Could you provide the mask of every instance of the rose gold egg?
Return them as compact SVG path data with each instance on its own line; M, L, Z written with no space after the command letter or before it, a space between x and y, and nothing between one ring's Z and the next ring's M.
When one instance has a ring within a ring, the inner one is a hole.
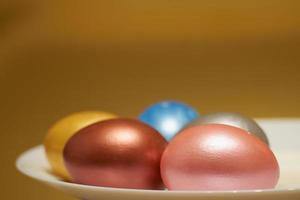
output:
M162 188L162 182L160 174L160 162L162 153L166 145L166 141L156 130L145 124L136 120L130 119L122 119L120 118L103 121L89 126L76 133L67 143L64 149L64 158L66 167L72 178L73 182L90 185L124 188L149 189L158 189Z
M163 154L161 164L161 174L166 187L171 190L236 190L259 189L268 189L276 186L279 176L279 167L276 158L268 146L259 139L243 130L232 126L217 124L210 124L191 127L184 130L175 137L170 143Z

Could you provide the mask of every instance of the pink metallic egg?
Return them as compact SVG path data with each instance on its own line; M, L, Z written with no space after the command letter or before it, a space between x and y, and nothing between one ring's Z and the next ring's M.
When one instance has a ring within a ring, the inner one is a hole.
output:
M160 164L161 156L167 144L165 140L156 130L145 124L136 120L119 118L99 122L82 129L70 138L66 144L64 150L64 157L65 165L71 177L73 182L83 184L99 186L123 188L148 189L161 189L163 185L160 174Z
M256 137L239 128L226 125L216 124L210 124L191 127L184 130L175 137L168 145L163 154L161 164L161 174L164 183L169 190L238 190L261 189L269 189L276 186L279 176L279 168L277 160L272 152L266 144Z

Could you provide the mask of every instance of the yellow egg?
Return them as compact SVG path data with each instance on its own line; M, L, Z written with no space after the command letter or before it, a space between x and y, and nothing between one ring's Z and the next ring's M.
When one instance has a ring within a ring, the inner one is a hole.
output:
M84 112L80 112L69 115L61 119L54 124L49 130L45 138L44 143L45 151L49 162L52 168L52 172L63 178L70 181L70 177L64 165L63 156L63 150L66 143L71 136L81 129L87 126L96 122L117 117L117 115L111 113L95 111L88 111Z

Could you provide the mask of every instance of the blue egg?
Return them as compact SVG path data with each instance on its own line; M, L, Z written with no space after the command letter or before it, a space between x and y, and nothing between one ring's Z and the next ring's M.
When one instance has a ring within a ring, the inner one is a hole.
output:
M183 103L175 101L162 101L151 106L146 109L139 117L141 121L146 123L154 128L160 132L165 139L169 141L183 128L189 123L198 118L199 116L196 110L189 106Z

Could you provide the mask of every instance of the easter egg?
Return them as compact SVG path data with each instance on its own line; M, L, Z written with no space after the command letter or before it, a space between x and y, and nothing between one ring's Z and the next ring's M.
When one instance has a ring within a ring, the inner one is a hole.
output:
M53 173L56 174L64 179L69 180L70 176L65 168L63 158L63 149L68 139L76 132L82 128L96 122L103 120L114 118L117 116L109 112L91 111L87 111L85 112L80 112L69 115L61 119L54 124L49 130L44 140L44 144L46 155L50 164Z
M266 144L256 137L239 128L231 126L219 124L211 124L207 125L194 126L186 129L179 133L169 144L163 154L161 162L161 174L164 183L169 190L193 190L197 191L234 190L267 189L274 188L277 183L279 176L279 168L278 163L274 155L270 149Z
M160 174L160 164L161 156L167 143L163 137L154 129L146 124L134 119L118 118L99 122L82 129L70 138L64 149L64 159L66 167L72 178L73 182L82 184L107 187L144 189L162 189L163 185Z
M202 118L197 119L190 124L189 123L188 127L197 125L210 124L222 124L229 125L240 128L245 130L249 133L254 135L261 139L264 142L269 145L269 142L267 137L265 133L261 127L252 119L244 115L238 113L228 112L217 112L219 113L214 113L202 116L200 117Z
M139 117L140 120L148 124L160 132L166 140L170 140L184 127L189 123L198 118L199 115L196 110L189 106L183 103L174 101L162 101L151 106L146 109Z

